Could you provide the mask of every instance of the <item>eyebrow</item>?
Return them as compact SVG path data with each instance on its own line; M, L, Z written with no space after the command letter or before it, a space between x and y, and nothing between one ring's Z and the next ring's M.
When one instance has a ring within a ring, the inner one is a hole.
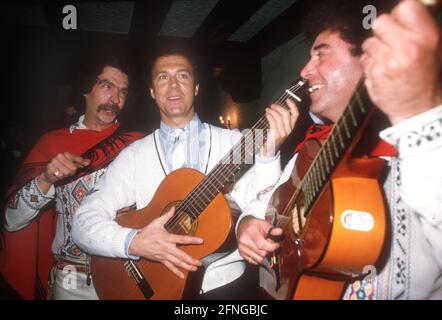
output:
M107 79L103 79L97 78L97 81L99 84L106 83L114 87L117 87L117 85L112 82L113 81ZM128 90L128 87L120 87L122 88L118 88L121 90Z
M191 74L192 74L192 71L188 69L179 69L175 72L179 73L181 72L185 72ZM155 75L157 75L161 74L168 73L168 70L161 70L155 73Z
M313 47L312 50L313 51L318 51L322 49L326 49L330 48L330 45L325 43L320 43L322 44L319 44Z

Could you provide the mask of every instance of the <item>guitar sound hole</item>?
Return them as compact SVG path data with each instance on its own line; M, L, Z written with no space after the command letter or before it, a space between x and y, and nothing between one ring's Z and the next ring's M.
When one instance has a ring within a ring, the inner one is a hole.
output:
M188 235L195 236L198 225L198 219L194 219L191 215L183 211L178 211L180 212L175 212L175 216L170 220L174 223L170 226L169 231L175 234ZM173 207L177 208L182 201L178 200L168 204L163 210L162 215L169 211Z

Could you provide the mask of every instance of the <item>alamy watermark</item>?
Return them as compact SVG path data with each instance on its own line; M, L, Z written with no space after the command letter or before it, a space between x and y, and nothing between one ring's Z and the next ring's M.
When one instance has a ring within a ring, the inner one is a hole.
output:
M362 21L362 25L365 30L375 29L374 28L374 23L376 19L377 15L377 10L375 6L371 5L367 5L363 7L362 13L366 15L363 19Z
M78 28L77 21L78 21L77 16L77 10L75 6L73 5L67 5L63 7L62 12L65 16L64 16L62 21L62 25L65 30L75 30Z
M67 265L63 268L62 273L66 276L64 276L62 285L64 289L70 290L72 289L73 290L77 289L77 272L75 266L71 265Z

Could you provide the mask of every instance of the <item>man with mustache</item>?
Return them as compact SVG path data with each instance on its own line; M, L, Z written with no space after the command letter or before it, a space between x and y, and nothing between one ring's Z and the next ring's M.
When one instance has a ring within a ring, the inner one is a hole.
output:
M85 106L85 112L76 123L67 128L49 132L42 136L29 154L18 174L17 180L8 192L4 214L5 226L5 246L2 252L2 274L16 291L26 299L45 298L43 290L46 286L49 265L54 264L50 274L49 285L52 292L50 299L92 299L97 296L90 278L89 257L75 245L71 236L71 232L73 215L83 199L93 188L105 171L107 166L124 147L142 136L140 133L122 132L116 119L126 103L129 86L128 72L125 66L115 57L104 57L85 72L83 87ZM42 213L55 203L56 216ZM45 251L52 240L53 264L51 254ZM54 235L55 220L56 226Z
M386 180L382 181L391 221L388 232L391 239L387 243L377 276L370 281L366 279L352 283L348 288L344 297L348 299L442 299L442 193L442 171L440 167L442 160L442 118L441 53L442 37L440 28L427 10L418 1L406 0L401 2L388 14L379 15L372 36L363 27L362 9L367 3L363 1L324 1L307 18L307 36L313 43L310 53L310 59L301 71L301 76L308 80L311 100L310 111L327 123L336 123L343 112L361 77L365 75L365 83L373 101L387 116L392 126L379 132L379 137L395 146L398 151L385 146L377 149L378 156L389 156L389 171ZM239 224L237 236L241 255L255 265L261 264L268 254L278 249L279 244L266 236L273 226L263 219L267 204L274 190L290 177L297 155L296 153L284 170L278 183L272 190L251 204L246 210ZM329 130L325 127L316 125L306 138L325 139ZM282 234L283 229L275 228L272 233Z
M204 239L169 233L163 226L174 214L173 208L140 230L122 227L113 221L120 208L135 205L138 210L148 205L161 181L172 171L182 167L190 167L206 174L214 167L240 138L241 134L237 131L217 127L201 121L196 112L195 99L199 90L199 83L193 57L187 48L166 47L161 47L153 60L150 70L149 93L158 106L161 120L160 128L148 136L129 147L113 162L94 192L81 205L74 219L73 237L77 244L86 251L92 254L104 256L136 259L140 257L162 263L180 278L184 277L182 270L195 271L202 265L201 261L195 259L180 249L179 245L203 243ZM261 154L256 155L256 164L234 186L229 195L240 208L259 191L275 183L280 171L279 156L273 153L289 134L293 128L298 115L294 103L288 100L289 111L278 105L273 105L265 111L271 130L268 141L261 149ZM245 265L238 253L234 251L214 254L204 259L203 264L207 267L202 286L202 292L212 292L219 288L218 297L233 298L247 291L252 294L251 290L245 286L229 287L229 283L241 276L245 269Z

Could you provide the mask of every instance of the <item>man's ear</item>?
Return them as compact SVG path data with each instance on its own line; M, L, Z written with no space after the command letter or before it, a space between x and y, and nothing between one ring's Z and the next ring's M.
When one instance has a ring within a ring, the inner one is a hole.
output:
M151 97L155 100L155 95L153 89L154 88L149 88L150 93Z
M199 91L199 85L198 83L195 87L195 96L197 96Z

